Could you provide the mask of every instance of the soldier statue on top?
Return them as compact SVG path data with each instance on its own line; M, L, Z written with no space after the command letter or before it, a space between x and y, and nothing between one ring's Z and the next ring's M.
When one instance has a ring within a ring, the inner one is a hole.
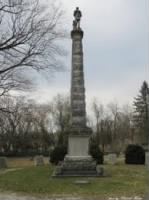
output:
M74 30L79 29L80 29L80 20L82 16L82 14L80 10L79 11L79 7L78 6L74 12L75 21L74 19L73 23L73 28Z

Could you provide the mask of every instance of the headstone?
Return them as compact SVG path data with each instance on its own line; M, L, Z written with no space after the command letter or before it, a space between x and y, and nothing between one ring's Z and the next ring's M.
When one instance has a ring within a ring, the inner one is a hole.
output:
M0 169L8 168L7 167L7 161L6 157L0 157Z
M72 62L71 85L71 126L68 138L68 153L65 157L64 161L58 166L53 176L100 176L102 171L96 168L96 163L89 154L89 139L92 133L91 129L86 125L86 113L85 92L83 62L83 48L82 41L84 33L80 26L80 22L82 14L78 7L77 7L74 13L73 30L71 31L72 45ZM100 174L97 172L100 171Z
M145 155L145 163L148 167L149 165L149 152L146 152Z
M112 154L107 154L109 155L105 156L104 160L105 160L107 164L113 164L114 165L116 163L117 159L117 155L113 153L110 153Z
M35 156L34 161L34 165L37 166L44 166L45 165L44 161L44 157L41 155L37 155L39 156Z

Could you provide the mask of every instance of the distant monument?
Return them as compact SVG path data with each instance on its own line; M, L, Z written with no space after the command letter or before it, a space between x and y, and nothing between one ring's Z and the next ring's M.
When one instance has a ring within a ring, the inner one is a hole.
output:
M6 157L0 157L0 169L4 169L7 168L7 161Z
M92 132L91 129L86 126L86 116L85 93L84 81L83 62L83 45L82 47L83 32L80 26L80 22L81 20L82 14L78 7L77 7L74 13L73 30L71 31L72 45L72 63L71 86L71 128L68 139L68 153L65 157L64 161L57 166L54 176L97 176L101 175L102 171L100 168L97 169L96 163L89 154L89 139Z

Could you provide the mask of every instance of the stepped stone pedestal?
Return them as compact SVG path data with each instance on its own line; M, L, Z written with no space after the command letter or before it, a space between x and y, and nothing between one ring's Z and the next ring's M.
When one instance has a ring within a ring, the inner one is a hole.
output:
M85 93L84 81L83 60L83 44L82 46L83 32L80 26L80 20L82 15L78 7L75 9L74 14L75 19L73 22L73 30L71 31L72 45L72 63L71 86L71 128L68 139L68 153L65 157L64 161L60 163L57 167L55 173L54 171L54 176L58 177L59 176L98 176L102 175L103 170L97 167L96 163L89 154L89 139L92 133L91 129L86 126L86 116Z

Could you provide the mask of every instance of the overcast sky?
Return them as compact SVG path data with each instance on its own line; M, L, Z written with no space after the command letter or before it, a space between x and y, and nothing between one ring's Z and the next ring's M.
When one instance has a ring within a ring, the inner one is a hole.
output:
M77 5L82 12L81 26L84 32L83 44L84 52L84 61L85 81L87 104L90 104L91 100L96 97L101 103L107 103L116 99L121 104L131 103L135 95L137 95L143 81L145 80L149 81L148 39L148 33L149 29L148 24L148 17L149 9L148 0L61 0L63 6L66 12L66 16L65 25L67 29L71 31L72 28L73 12ZM56 73L54 78L49 81L42 82L38 88L38 90L34 95L40 101L44 101L49 100L58 93L69 94L70 90L71 52L71 38L66 43L66 47L69 52L66 58L66 62L67 72Z

